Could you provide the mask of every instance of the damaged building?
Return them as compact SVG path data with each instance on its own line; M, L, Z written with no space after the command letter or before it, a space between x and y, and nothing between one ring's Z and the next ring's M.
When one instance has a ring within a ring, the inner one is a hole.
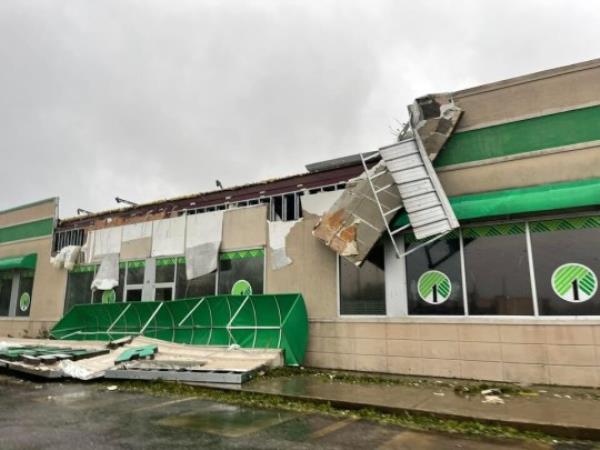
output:
M192 299L220 295L302 294L309 320L308 349L295 362L314 367L442 377L600 387L600 368L595 357L600 341L600 82L600 59L457 91L420 97L409 108L410 121L396 141L377 151L309 164L303 174L66 219L57 218L58 199L50 199L0 212L0 335L19 337L46 337L56 323L76 305Z

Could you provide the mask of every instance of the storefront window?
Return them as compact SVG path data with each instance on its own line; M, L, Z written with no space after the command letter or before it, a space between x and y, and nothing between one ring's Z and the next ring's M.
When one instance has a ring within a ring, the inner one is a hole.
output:
M186 273L186 266L185 262L180 262L177 266L176 299L194 298L201 297L215 294L216 280L216 271L191 280L187 280Z
M371 251L367 259L359 269L350 262L343 258L339 258L340 284L340 315L386 315L385 290L384 257L384 246L380 241Z
M421 315L464 315L460 251L460 240L457 232L418 249L406 256L406 271L408 306L408 314ZM410 251L423 243L407 237L405 241L405 250Z
M219 262L218 287L218 293L223 294L243 295L252 294L263 294L264 264L264 249L241 250L240 251L221 253Z
M13 277L13 271L0 271L0 316L8 316L10 312L10 307L12 291Z
M539 310L540 315L600 315L600 292L598 292L598 278L600 274L600 227L600 218L578 218L530 223L531 240Z
M29 316L30 312L32 297L34 274L33 270L28 270L24 271L20 271L19 278L19 290L17 298L16 310L16 316Z
M504 224L500 225L463 229L464 256L467 286L468 308L470 315L532 315L534 311L531 290L525 230L525 224Z

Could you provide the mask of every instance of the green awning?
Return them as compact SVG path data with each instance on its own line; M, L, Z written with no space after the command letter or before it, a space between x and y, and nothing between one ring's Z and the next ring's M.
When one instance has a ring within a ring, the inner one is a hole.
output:
M555 183L531 187L511 189L459 196L448 198L458 220L466 220L506 216L518 214L563 210L575 208L600 206L600 178L581 180L571 182ZM408 224L408 216L404 210L392 222L392 229Z
M0 259L0 270L21 269L35 269L36 265L37 258L37 254L34 253L22 256L9 257Z

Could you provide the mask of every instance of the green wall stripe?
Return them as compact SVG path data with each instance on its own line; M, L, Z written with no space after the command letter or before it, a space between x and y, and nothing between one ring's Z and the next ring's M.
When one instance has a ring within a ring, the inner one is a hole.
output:
M560 210L574 208L600 206L600 178L591 179L569 182L546 184L530 187L518 188L452 197L448 198L458 220L467 220L494 217L508 216L518 214ZM408 224L408 217L405 212L400 212L392 222L392 228L397 228Z
M51 218L44 219L11 226L0 228L0 243L10 242L15 241L39 237L51 235L53 234L54 220Z
M525 233L525 223L512 223L510 224L497 224L486 226L468 227L462 228L463 237L466 238L493 237L500 236L517 235Z
M76 265L72 271L73 272L77 273L86 272L94 272L98 265Z
M580 217L561 219L556 219L541 221L535 221L530 223L530 231L533 233L541 232L574 230L594 228L600 228L600 216L594 216L590 217Z
M435 161L434 166L438 167L524 153L539 150L587 142L596 140L600 140L600 106L595 106L537 117L454 134L449 140Z
M264 256L264 248L257 248L259 249L239 250L241 251L224 252L220 254L220 260L229 260L249 258L256 257L260 257Z
M165 266L179 264L184 264L185 262L185 257L167 257L165 258L161 258L156 260L156 266Z

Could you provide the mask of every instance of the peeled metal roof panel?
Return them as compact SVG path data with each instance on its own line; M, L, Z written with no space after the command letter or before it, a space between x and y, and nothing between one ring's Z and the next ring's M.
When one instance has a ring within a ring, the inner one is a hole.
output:
M435 192L430 192L422 195L415 196L408 199L404 201L404 206L409 213L418 211L440 205L440 201L439 198Z
M415 139L409 139L390 146L380 149L380 153L397 186L401 196L416 238L423 239L446 232L458 227L458 222L426 153Z

